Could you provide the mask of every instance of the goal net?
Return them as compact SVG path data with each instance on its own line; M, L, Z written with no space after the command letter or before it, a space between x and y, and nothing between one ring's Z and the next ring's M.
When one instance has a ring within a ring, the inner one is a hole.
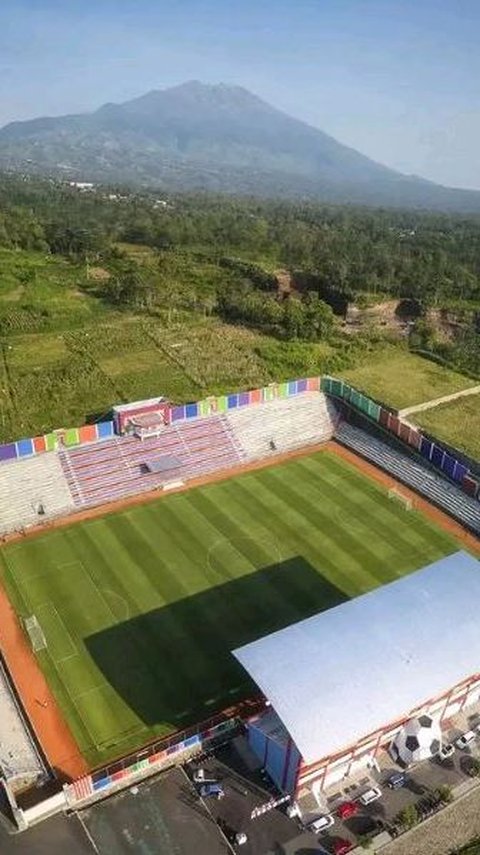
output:
M388 497L390 500L395 501L403 506L405 510L410 511L413 507L413 500L409 497L396 488L391 488L388 492Z
M33 651L37 652L47 647L46 639L43 631L35 615L32 615L24 620L25 629L28 634Z

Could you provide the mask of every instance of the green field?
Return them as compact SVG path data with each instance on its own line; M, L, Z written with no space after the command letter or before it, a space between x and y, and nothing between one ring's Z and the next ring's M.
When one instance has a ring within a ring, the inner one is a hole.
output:
M419 513L388 499L385 491L331 452L324 452L175 495L154 502L5 546L1 552L1 573L12 602L20 616L37 615L49 647L37 655L85 757L94 765L135 748L149 739L203 719L254 691L230 652L234 648L418 568L458 548L456 542Z
M340 372L341 376L355 387L380 401L397 409L415 405L474 386L475 381L459 373L420 356L398 348L392 348L372 357L354 369Z
M480 394L467 397L458 399L431 409L412 414L409 419L440 439L445 441L469 455L480 462Z

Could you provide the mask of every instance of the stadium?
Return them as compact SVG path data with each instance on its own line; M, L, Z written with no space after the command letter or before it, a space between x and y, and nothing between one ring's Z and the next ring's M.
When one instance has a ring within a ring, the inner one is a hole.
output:
M406 685L393 706L384 703L389 685L376 681L377 695L350 709L340 688L353 685L352 664L358 656L375 659L366 625L370 607L390 616L403 601L406 621L413 621L407 606L424 600L427 585L433 603L448 596L451 623L455 608L466 610L469 602L452 596L467 573L471 604L480 600L475 564L480 534L480 466L412 427L394 412L337 379L313 377L177 406L160 397L114 407L111 420L0 445L0 600L1 780L16 810L24 793L53 779L61 785L57 804L76 807L170 764L180 762L242 725L280 791L296 794L317 793L364 763L374 763L378 749L395 739L416 715L450 715L479 699L478 665L467 655L434 686L427 676L440 660L430 661L424 652L440 638L441 610L430 626L418 625L418 665L413 682L401 670L407 652L384 645L377 666ZM284 705L301 684L306 695L294 711ZM336 643L350 634L359 636L348 647ZM299 631L305 624L315 628L315 636ZM463 646L474 646L466 628ZM28 810L19 810L23 822L29 823ZM375 715L359 714L374 705Z

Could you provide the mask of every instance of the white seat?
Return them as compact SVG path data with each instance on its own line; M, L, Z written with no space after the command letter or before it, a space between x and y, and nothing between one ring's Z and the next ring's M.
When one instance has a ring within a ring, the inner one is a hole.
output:
M331 438L334 432L337 415L336 409L323 393L315 392L307 392L290 398L278 399L229 411L227 418L236 436L243 448L247 459L252 460L323 442Z

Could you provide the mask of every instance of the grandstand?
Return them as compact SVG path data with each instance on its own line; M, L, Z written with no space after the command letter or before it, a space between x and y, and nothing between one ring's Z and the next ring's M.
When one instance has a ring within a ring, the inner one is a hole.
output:
M347 422L342 422L336 432L336 440L389 473L399 481L412 488L448 514L457 519L476 534L480 534L480 503L475 499L469 497L457 487L436 474L419 460L413 459L365 431L358 428Z
M240 465L245 459L241 446L224 416L215 415L165 427L160 435L139 440L131 436L117 437L112 440L72 449L64 448L59 451L61 463L76 506L91 506L159 488L172 481L183 481ZM162 459L162 467L152 467L151 462L153 458Z
M295 398L278 399L253 406L237 409L228 413L228 421L244 450L248 460L253 460L311 445L326 441L333 436L337 414L335 407L325 396L316 392L307 392Z
M0 660L0 773L14 792L26 788L42 781L46 776L46 769L27 728L12 689L5 669Z
M0 446L0 535L26 528L83 507L95 506L157 489L168 489L216 472L297 449L306 448L335 438L423 495L476 533L480 533L479 482L466 464L399 420L394 414L339 381L324 377L320 384L319 378L311 378L217 398L180 406L171 406L163 397L114 407L114 420L83 428L58 431L46 436ZM355 412L363 414L405 445L405 451L387 444L349 423ZM339 397L340 411L334 403Z
M22 529L70 512L75 505L59 459L55 452L48 452L38 456L4 463L0 467L0 534Z

